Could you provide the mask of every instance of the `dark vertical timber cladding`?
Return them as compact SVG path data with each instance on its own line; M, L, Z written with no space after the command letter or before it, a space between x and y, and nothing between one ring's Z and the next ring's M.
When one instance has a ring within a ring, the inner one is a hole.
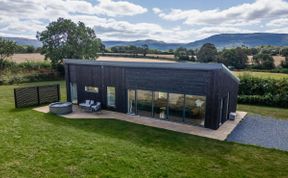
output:
M141 89L159 91L178 93L196 95L206 96L208 92L209 77L210 77L209 73L205 71L180 70L178 69L162 69L132 68L126 68L126 84L127 88L137 89Z
M78 74L74 77L70 77L77 80L73 81L75 80L71 81L77 83L77 87L78 101L79 103L83 102L88 99L97 101L101 101L102 97L101 95L102 95L103 90L101 90L101 83L102 85L101 78L101 67L99 66L88 66L84 65L86 66L74 66L77 73ZM85 92L85 86L91 86L100 88L99 93L97 93Z
M69 64L65 64L64 66L65 70L65 74L66 88L66 95L67 101L71 102L71 98L70 83L70 75L71 77L70 72L70 66Z
M218 70L215 74L216 79L214 80L215 82L215 87L217 87L213 90L217 93L215 94L216 98L214 100L214 105L217 110L215 111L214 112L217 117L217 120L216 117L213 121L213 128L216 129L218 128L221 121L220 110L220 104L222 98L225 102L225 98L226 100L225 105L228 101L229 103L228 108L228 112L225 110L224 114L227 114L228 116L227 118L222 118L222 123L224 123L228 118L230 112L236 112L237 106L237 102L238 86L239 84L234 80L226 73L220 70ZM228 100L228 92L230 93L229 97L229 101ZM225 107L227 106L222 106Z
M65 65L67 86L67 92L70 93L70 82L74 82L77 84L78 102L82 102L87 99L93 99L102 103L103 108L107 108L107 86L115 87L116 91L116 106L115 111L126 113L127 111L127 89L138 89L167 92L172 93L177 93L193 95L206 96L205 128L217 129L219 127L220 117L220 99L227 96L228 92L230 93L228 113L237 111L236 110L238 86L238 82L226 72L224 72L222 68L205 70L195 69L169 68L146 67L136 66L131 67L129 66L106 65L98 64L100 65L80 64L75 64L71 63ZM93 86L99 88L99 94L85 92L85 86Z
M215 124L215 119L217 119L216 113L218 112L217 109L218 109L217 100L217 92L216 80L215 80L217 73L216 71L211 71L207 73L209 73L210 77L208 77L209 79L208 91L209 91L206 96L206 104L205 121L205 125L203 125L207 128L217 129L216 122Z
M103 103L104 106L107 106L107 88L108 86L115 87L116 93L116 108L114 109L115 111L124 112L126 113L127 108L126 103L127 103L125 81L125 69L122 67L115 67L109 66L105 66L102 68L103 72L103 86L105 87L104 92L105 90L105 96L103 97L105 101Z

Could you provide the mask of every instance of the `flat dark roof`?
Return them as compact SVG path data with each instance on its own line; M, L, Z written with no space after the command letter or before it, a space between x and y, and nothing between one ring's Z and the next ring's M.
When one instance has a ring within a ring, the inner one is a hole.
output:
M203 70L208 70L206 71L213 70L221 70L229 75L235 80L238 82L241 80L233 74L226 66L220 63L202 63L182 62L176 62L172 63L162 62L124 62L104 61L90 60L70 59L64 59L64 63L66 64L87 65L108 66L122 67L141 68L159 68L168 69L166 68L173 69L182 69Z

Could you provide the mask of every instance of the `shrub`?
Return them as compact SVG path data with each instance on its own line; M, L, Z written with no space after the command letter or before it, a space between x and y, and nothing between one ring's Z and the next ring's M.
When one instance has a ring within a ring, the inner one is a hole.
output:
M263 105L269 106L284 107L288 107L288 80L286 79L266 79L253 77L246 75L240 77L239 94L238 101L239 103Z

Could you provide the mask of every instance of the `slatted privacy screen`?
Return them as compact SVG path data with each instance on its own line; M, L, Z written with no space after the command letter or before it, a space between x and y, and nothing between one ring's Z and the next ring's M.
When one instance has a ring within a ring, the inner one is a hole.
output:
M57 85L39 86L31 87L19 88L15 88L14 91L15 107L18 108L33 106L38 106L44 104L46 104L58 101L60 100L60 87L58 83Z

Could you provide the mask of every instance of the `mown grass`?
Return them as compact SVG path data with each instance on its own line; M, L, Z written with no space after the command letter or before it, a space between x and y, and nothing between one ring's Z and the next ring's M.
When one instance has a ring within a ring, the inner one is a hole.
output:
M245 111L249 113L250 114L254 114L266 116L275 118L280 119L287 119L288 121L288 109L283 108L279 108L263 106L247 105L242 104L238 104L238 105L237 109L241 111Z
M234 74L239 77L240 76L249 75L255 77L265 78L280 79L287 78L288 80L288 74L280 73L276 73L264 72L260 72L244 71L233 71Z
M114 120L69 120L50 114L39 113L28 108L24 109L14 109L12 89L16 86L0 86L0 173L1 177L134 177L222 177L284 177L288 175L288 152L232 143L218 141L180 133ZM61 81L62 98L65 99L64 86ZM38 85L38 83L24 85Z

